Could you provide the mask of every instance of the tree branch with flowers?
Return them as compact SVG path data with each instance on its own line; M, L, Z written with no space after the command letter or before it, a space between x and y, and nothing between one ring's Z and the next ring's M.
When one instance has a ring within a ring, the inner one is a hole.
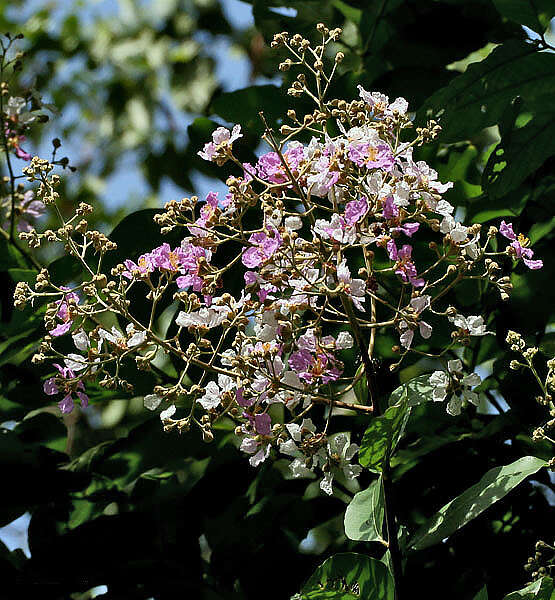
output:
M88 408L90 386L133 394L135 382L128 368L154 374L159 380L144 397L144 407L158 413L166 435L200 435L205 442L213 442L219 428L226 427L253 470L271 461L283 461L285 478L315 480L321 493L346 500L345 530L350 540L381 543L381 559L361 554L339 554L327 560L302 588L301 598L346 597L406 598L402 566L407 555L447 537L548 462L533 455L489 472L472 488L448 504L416 531L407 531L398 513L392 462L415 407L438 401L453 418L480 403L481 375L463 365L460 351L476 338L493 335L486 317L454 304L458 287L476 281L506 302L513 288L504 264L508 257L534 271L543 268L524 236L505 221L484 231L480 223L467 226L456 218L454 206L443 197L450 188L426 162L414 159L414 151L435 140L442 129L433 119L415 129L407 101L360 88L357 100L327 98L343 53L327 56L342 32L318 24L316 45L300 35L276 34L272 45L290 53L279 70L299 70L287 92L293 98L308 98L313 108L303 116L289 108L278 131L269 125L261 111L267 150L252 163L242 162L235 151L243 136L240 125L218 127L197 155L218 166L233 164L224 198L216 193L169 202L154 218L162 234L179 237L177 246L168 242L114 262L110 257L118 252L117 243L86 222L94 207L82 202L68 218L59 210L57 163L23 153L23 131L33 120L25 98L10 96L0 111L8 117L3 133L4 155L30 161L21 171L30 187L19 192L10 166L10 202L3 234L11 240L16 229L32 251L57 243L76 265L78 274L65 286L43 267L32 283L20 281L15 290L15 307L43 306L46 332L32 362L52 367L43 387L64 415ZM416 355L442 367L405 383L388 397L383 395L379 371L381 340L393 338L394 359L387 368L395 373ZM54 211L58 226L39 233L26 219L47 210ZM344 417L364 419L367 431L358 439ZM360 492L357 480L365 470L375 476L369 488ZM158 320L169 305L175 308L170 324L162 329ZM175 373L169 376L158 367L161 356L171 360ZM542 389L542 403L554 410L546 386L536 375ZM135 298L147 301L148 311L136 311ZM239 279L242 288L236 296L228 291ZM422 350L420 342L432 339L430 349ZM533 369L530 352L526 367ZM552 443L544 428L541 435Z

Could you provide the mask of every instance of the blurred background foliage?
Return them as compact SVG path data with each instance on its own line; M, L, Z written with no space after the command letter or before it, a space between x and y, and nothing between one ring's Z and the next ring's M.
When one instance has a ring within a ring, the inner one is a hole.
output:
M550 358L555 353L554 274L549 250L553 243L555 187L555 58L552 26L555 6L551 0L370 0L252 0L127 0L98 2L14 0L0 3L0 31L23 32L26 54L19 85L36 88L58 111L27 143L32 153L48 157L56 136L75 171L66 170L62 199L67 208L82 200L95 205L97 225L117 238L123 258L160 242L152 211L171 198L222 188L226 174L195 156L217 123L240 122L247 133L241 145L244 154L256 152L261 126L256 114L261 107L274 125L292 104L275 73L280 54L268 51L272 35L280 30L311 35L316 22L345 28L339 47L346 55L331 95L350 99L357 96L357 85L408 99L419 126L429 117L441 117L441 139L418 153L455 186L446 197L468 221L487 228L504 218L529 235L534 252L545 261L543 271L529 271L521 265L512 271L513 297L504 304L486 288L468 284L451 299L468 314L486 314L493 335L475 339L463 355L467 367L483 375L481 408L454 419L441 406L424 405L414 411L395 462L396 510L410 533L447 501L477 481L486 470L529 454L549 458L549 449L529 438L541 418L530 378L508 370L507 328L519 329ZM2 598L23 597L27 591L43 599L175 598L184 594L209 600L291 597L323 559L337 551L355 550L380 558L378 545L349 542L342 531L346 494L324 499L308 482L284 480L280 460L254 472L233 445L225 428L211 446L191 437L163 434L158 417L143 410L142 397L91 389L92 407L63 419L41 391L48 368L29 364L42 332L39 306L21 313L10 310L14 282L35 277L16 252L0 248L2 320L0 328L0 448L3 478L0 511ZM405 588L431 599L471 599L486 582L491 598L500 598L529 580L523 567L538 538L553 535L553 488L545 469L443 543L406 557ZM381 337L376 345L383 362L375 381L384 400L400 382L435 368L433 362L418 361L391 375L393 338ZM160 372L135 378L136 394L148 393L159 378L171 375L171 365L160 364ZM363 416L344 420L358 440L368 424ZM60 284L75 277L63 260L52 267Z

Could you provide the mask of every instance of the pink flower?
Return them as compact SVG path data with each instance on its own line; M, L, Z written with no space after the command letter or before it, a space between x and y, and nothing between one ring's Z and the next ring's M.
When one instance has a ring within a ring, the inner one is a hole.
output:
M255 429L260 435L269 436L271 433L271 418L268 413L256 414L254 418L255 424Z
M141 275L145 275L154 271L154 266L150 252L142 255L138 258L136 263L128 258L124 262L125 267L126 265L127 270L123 272L123 276L129 279L133 279L133 272L136 271Z
M70 301L74 301L78 304L79 298L75 292L69 292L61 299L56 302L58 309L56 316L62 322L57 324L55 328L49 331L49 334L56 337L63 335L69 331L73 323L73 320L70 315L69 304ZM65 290L69 288L61 288Z
M174 272L178 271L184 256L184 252L180 247L176 248L172 251L168 243L165 243L151 251L150 256L152 263L154 267L165 271Z
M382 169L387 172L391 171L395 163L395 159L388 145L384 144L380 144L375 147L368 143L355 143L350 146L348 155L350 160L359 167L365 166L369 169Z
M418 231L420 224L416 223L408 222L410 223L405 223L397 227L391 229L392 233L404 233L408 237L412 237L412 235Z
M32 157L32 155L24 150L18 145L15 149L15 153L17 157L26 161L30 161ZM20 138L22 137L24 136L20 136Z
M256 166L256 171L259 177L263 180L278 184L288 182L290 178L286 168L278 153L274 152L270 152L261 156ZM287 166L291 172L297 171L300 164L305 159L305 150L301 143L290 143L287 150L283 154L283 158Z
M318 349L311 351L306 347L299 347L305 345L299 338L298 350L291 354L288 361L290 367L298 376L302 380L310 384L319 380L324 384L338 379L342 372L331 356ZM309 343L308 347L312 347Z
M415 287L422 287L425 283L423 279L418 277L416 268L411 259L412 251L412 246L405 244L399 251L393 239L387 242L387 248L390 259L397 261L395 272L405 282L410 282Z
M362 196L359 201L355 200L348 202L345 206L345 220L347 224L351 226L362 220L366 213L368 209L368 205L366 197Z
M208 161L215 162L224 157L227 149L230 148L234 141L242 137L240 125L234 125L232 132L223 127L218 127L212 134L212 141L205 144L202 151L196 152L200 157Z
M383 218L388 220L393 219L399 216L399 209L395 203L393 196L388 196L384 199L383 210Z
M252 234L248 241L253 245L243 251L242 260L243 264L249 268L253 268L257 267L271 257L281 245L282 240L276 228L269 228L273 234L272 238L263 232Z
M83 392L84 388L82 381L72 383L68 382L64 383L63 379L71 379L75 378L75 373L70 369L55 363L54 365L59 371L61 378L52 377L45 381L43 386L44 392L48 395L53 395L57 394L62 390L65 394L64 398L58 403L61 412L65 414L72 412L74 405L74 400L71 393L75 392L81 403L82 408L88 407L89 397Z
M509 252L514 255L516 259L522 259L526 266L533 270L543 268L543 260L532 260L534 253L531 249L527 247L529 240L521 234L517 236L514 232L512 223L507 223L502 220L499 231L502 235L513 242L509 246L513 249Z

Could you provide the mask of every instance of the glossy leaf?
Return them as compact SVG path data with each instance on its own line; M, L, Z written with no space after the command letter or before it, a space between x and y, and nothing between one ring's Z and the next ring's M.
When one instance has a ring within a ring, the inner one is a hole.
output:
M511 593L505 596L504 600L552 600L555 591L553 579L550 577L544 577L537 580L520 590Z
M352 600L360 598L367 600L394 600L394 582L388 569L381 561L359 554L349 553L335 555L325 561L314 573L303 587L300 595L303 600Z
M473 600L488 600L487 586L486 588L485 584L483 587L474 598Z
M374 418L364 434L360 445L359 454L359 461L362 466L377 472L382 472L385 462L393 453L402 435L410 414L410 409L406 401L402 402L388 408L382 416Z
M389 402L390 406L398 404L401 402L406 401L408 407L415 406L432 400L433 387L429 382L430 374L423 374L404 383L392 392Z
M281 89L273 85L265 85L263 86L254 86L233 92L223 94L214 101L212 107L213 111L227 121L234 124L239 122L247 131L254 132L260 135L264 132L265 126L259 114L261 110L270 127L283 114L283 110L286 100Z
M431 546L446 538L458 530L508 493L530 475L535 473L547 464L544 460L531 456L526 456L509 465L492 469L485 474L479 482L440 509L434 516L421 526L410 541L409 545L417 550Z
M531 174L541 167L547 159L555 154L555 118L552 112L546 112L537 115L523 127L514 131L508 140L503 139L490 157L485 171L488 175L485 181L487 194L492 200L504 198L508 192L516 188Z
M425 103L419 114L419 120L423 121L427 115L438 117L442 126L441 141L452 142L471 137L484 128L495 124L500 119L509 103L518 93L530 109L534 101L551 92L555 84L555 55L551 53L538 53L533 46L514 40L495 48L487 58L480 62L471 64L464 73L455 78L449 85L432 95Z

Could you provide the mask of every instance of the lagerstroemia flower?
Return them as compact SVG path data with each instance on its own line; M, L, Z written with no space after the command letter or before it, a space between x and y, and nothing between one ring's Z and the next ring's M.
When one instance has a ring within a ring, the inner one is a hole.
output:
M59 377L52 377L46 380L43 387L46 395L55 395L61 392L65 394L63 398L58 404L60 411L65 414L72 412L74 405L73 393L80 400L82 408L88 407L89 398L84 392L84 384L80 381L73 383L63 380L75 379L75 372L67 367L63 367L57 363L53 363L59 372Z
M462 362L458 359L448 361L448 372L442 371L435 371L430 377L429 381L433 388L433 399L436 401L443 401L451 394L446 409L449 414L453 416L460 415L462 407L464 403L471 403L478 407L479 401L479 395L472 389L481 383L481 377L476 373L464 374Z
M253 245L245 250L242 256L242 261L245 266L249 268L256 268L265 261L273 256L273 255L281 245L282 240L277 229L271 229L271 236L264 232L252 234L249 239L249 243Z
M400 276L403 281L411 284L415 287L421 287L425 285L424 280L418 276L416 267L412 261L412 246L407 244L403 245L401 249L398 249L393 239L386 243L390 259L397 261L395 268L395 273Z
M289 113L295 125L263 136L270 146L250 165L234 154L233 144L241 135L240 127L217 128L198 155L220 166L230 160L226 193L209 192L203 200L194 197L170 202L155 219L165 233L183 232L181 243L164 243L150 250L141 248L139 231L136 254L107 271L77 281L84 299L80 305L73 292L53 290L58 305L49 307L48 320L51 336L40 359L44 361L51 339L71 331L75 349L60 360L59 375L45 382L46 394L64 393L61 409L67 412L84 391L84 381L96 378L103 385L131 390L132 382L122 380L124 362L147 370L163 356L170 356L177 371L175 382L167 382L169 369L143 401L151 411L166 403L160 415L165 430L199 427L208 442L216 423L232 419L240 447L254 467L268 459L273 448L290 458L293 477L321 477L321 491L331 495L334 478L353 480L361 470L351 462L358 449L347 434L334 435L335 414L348 408L368 415L372 407L346 403L356 373L362 373L364 346L378 354L382 340L392 333L400 338L399 364L434 334L431 324L451 323L453 345L488 333L482 315L463 316L449 307L450 287L467 278L486 280L503 295L511 287L507 277L492 276L483 259L496 253L477 225L468 227L454 219L454 207L441 196L450 188L426 162L413 160L413 148L425 140L422 133L410 142L398 133L411 125L406 100L360 89L354 117L344 119L343 102L332 103L331 116L304 121ZM448 371L437 371L430 376L434 401L446 401L448 413L458 414L465 403L478 403L478 376L463 373L460 361L449 361ZM511 241L507 252L531 268L540 268L524 238L515 235L511 224L501 223L500 233ZM86 245L74 231L79 252L94 260L100 235L87 231ZM174 420L176 406L169 399L191 396L190 416ZM151 310L135 310L133 298L142 293ZM40 212L29 196L28 216Z
M405 320L401 320L399 324L399 328L401 332L400 341L405 348L410 348L411 345L414 338L414 330ZM431 295L422 295L410 300L410 307L414 310L415 315L419 317L424 310L430 306ZM418 324L420 335L425 339L430 339L432 332L432 327L426 322L419 319Z
M351 464L351 460L358 451L359 447L353 443L349 443L349 436L345 434L338 434L328 441L326 454L322 449L319 454L321 460L326 460L328 467L323 478L320 483L320 487L327 495L332 495L333 491L332 482L336 473L339 472L349 481L358 477L362 471L361 466Z
M534 253L529 247L528 249L529 240L521 234L517 236L514 232L512 223L507 223L502 220L499 231L502 235L512 241L509 246L511 254L517 259L522 259L525 265L529 268L533 270L539 269L543 267L543 260L532 260Z
M208 161L215 162L218 164L223 164L227 159L226 154L231 148L234 141L242 137L240 125L235 125L231 132L227 129L223 127L219 127L212 133L212 141L205 144L203 150L197 153L200 157Z
M57 337L66 334L71 329L73 322L71 315L70 302L79 303L79 298L75 292L67 292L61 300L56 301L58 309L55 317L61 321L57 324L55 328L49 331L50 335ZM69 288L61 288L65 290Z

